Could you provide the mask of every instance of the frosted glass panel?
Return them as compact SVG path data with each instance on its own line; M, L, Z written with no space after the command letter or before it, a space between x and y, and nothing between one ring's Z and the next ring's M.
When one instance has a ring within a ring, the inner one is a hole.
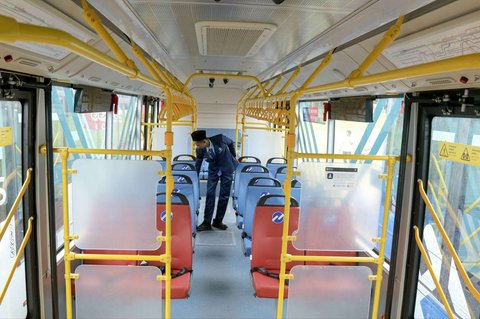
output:
M80 275L79 279L75 280L76 294L76 319L85 318L85 319L98 318L107 319L114 318L140 318L144 319L151 318L163 318L162 305L162 282L155 279L161 272L157 267L149 266L143 266L141 267L129 266L82 265L76 268L76 272Z
M244 150L244 154L251 154L261 160L261 163L266 163L270 158L275 157L283 157L284 151L284 132L279 132L256 130L246 130L246 136Z
M371 282L368 278L372 273L370 268L363 266L296 266L292 268L291 274L295 276L289 283L289 297L287 303L287 319L319 319L323 318L333 319L354 319L369 318L369 314L371 290Z
M364 251L376 247L371 238L377 237L379 216L381 208L382 180L377 177L381 172L378 168L370 164L326 163L304 162L299 165L299 170L301 174L298 179L302 182L302 186L299 229L296 234L297 238L293 243L296 249L337 251L341 250L354 251Z
M105 160L79 159L72 164L77 173L72 175L72 190L73 232L80 236L76 241L76 246L82 249L154 250L160 248L160 242L156 241L156 237L160 234L156 227L156 189L159 178L158 173L161 169L161 165L155 161Z

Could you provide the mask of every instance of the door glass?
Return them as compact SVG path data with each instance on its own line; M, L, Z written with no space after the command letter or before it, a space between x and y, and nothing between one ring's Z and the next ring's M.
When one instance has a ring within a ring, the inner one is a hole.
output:
M480 120L472 118L458 118L434 117L432 123L428 181L424 181L428 196L460 259L475 287L480 289L480 173ZM480 313L480 306L466 287L429 212L426 210L423 234L423 243L452 310L458 318L478 318ZM437 290L423 260L421 260L415 308L415 318L448 318L442 304Z
M22 167L22 106L20 102L16 101L0 101L0 227L3 227L7 216L19 192L22 185L22 175L24 171ZM0 290L6 282L8 274L14 262L16 255L24 236L23 227L23 207L21 202L17 210L0 242ZM25 270L25 261L23 256L15 272L4 299L0 306L0 318L25 318L27 314L26 287Z

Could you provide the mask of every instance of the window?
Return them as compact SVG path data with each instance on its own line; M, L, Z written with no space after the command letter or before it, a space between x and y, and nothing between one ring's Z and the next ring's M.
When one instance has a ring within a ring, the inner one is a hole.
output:
M0 101L0 127L2 137L0 140L0 228L4 225L7 216L15 200L21 189L23 172L22 163L22 106L20 102L16 101ZM0 284L2 288L13 263L24 236L23 227L23 207L21 202L14 216L11 221L5 234L0 242ZM5 298L0 306L0 318L25 318L27 314L26 298L26 286L25 267L24 256L16 269Z

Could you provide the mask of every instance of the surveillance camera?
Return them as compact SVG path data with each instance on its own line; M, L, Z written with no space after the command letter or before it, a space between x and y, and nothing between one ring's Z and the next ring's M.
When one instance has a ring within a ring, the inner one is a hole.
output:
M215 78L209 78L209 83L213 85L214 81L215 83Z
M223 82L225 85L228 84L229 80L228 78L224 78L223 81Z

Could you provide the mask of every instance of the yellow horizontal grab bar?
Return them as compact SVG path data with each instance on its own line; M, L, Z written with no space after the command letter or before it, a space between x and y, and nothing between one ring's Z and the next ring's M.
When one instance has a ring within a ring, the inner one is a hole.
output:
M286 255L286 261L301 261L324 262L356 262L373 263L377 263L378 258L370 257L359 257L337 256L313 256L293 255Z
M298 91L300 95L323 92L340 89L346 89L373 84L374 84L407 79L424 76L428 76L445 73L465 70L480 69L480 53L471 54L437 61L384 72L341 81L313 87Z
M245 129L258 130L276 131L285 131L289 129L280 128L264 127L247 126L243 128Z
M81 254L71 253L72 259L81 260L119 260L142 261L156 261L165 262L167 258L165 254L159 255L137 255L103 254Z
M3 288L2 289L0 296L0 304L1 304L7 291L13 276L18 265L20 261L21 257L28 242L32 231L32 225L33 217L30 217L28 221L28 225L26 233L16 256L13 264L11 268L5 284Z
M53 148L53 153L61 153L63 150L71 154L88 154L111 155L126 155L149 156L159 156L166 157L169 152L165 150L157 151L130 150L122 150L100 149L96 149L74 148ZM45 154L46 152L46 146L42 145L40 148L40 153Z
M454 317L453 313L442 288L434 271L431 263L426 252L421 239L420 238L419 231L417 226L414 226L415 238L417 245L426 264L430 274L434 282L441 299L441 300L450 319L454 319Z
M9 214L8 214L0 231L0 242L3 237L10 223L10 222L14 215L23 197L23 196L28 188L31 178L31 176L32 168L29 168L26 173L26 178L10 210Z
M0 30L0 42L9 43L13 43L19 41L23 41L39 43L58 46L66 49L91 61L98 63L110 69L115 70L120 73L125 75L130 78L139 80L143 82L159 88L164 91L169 90L175 91L181 93L173 87L169 87L158 81L143 74L139 73L137 69L129 66L119 61L83 42L64 31L51 28L22 23L18 23L15 19L5 16L0 16L0 25L4 26Z
M421 196L434 220L447 248L449 251L458 270L467 287L476 300L480 302L480 295L479 291L475 288L470 279L467 273L450 240L429 199L423 188L423 183L421 179L418 180L419 191Z
M300 153L294 153L293 156L295 158L304 158L327 159L340 159L363 160L377 160L384 161L393 160L400 161L400 156L375 155L367 155L345 154L322 154Z

